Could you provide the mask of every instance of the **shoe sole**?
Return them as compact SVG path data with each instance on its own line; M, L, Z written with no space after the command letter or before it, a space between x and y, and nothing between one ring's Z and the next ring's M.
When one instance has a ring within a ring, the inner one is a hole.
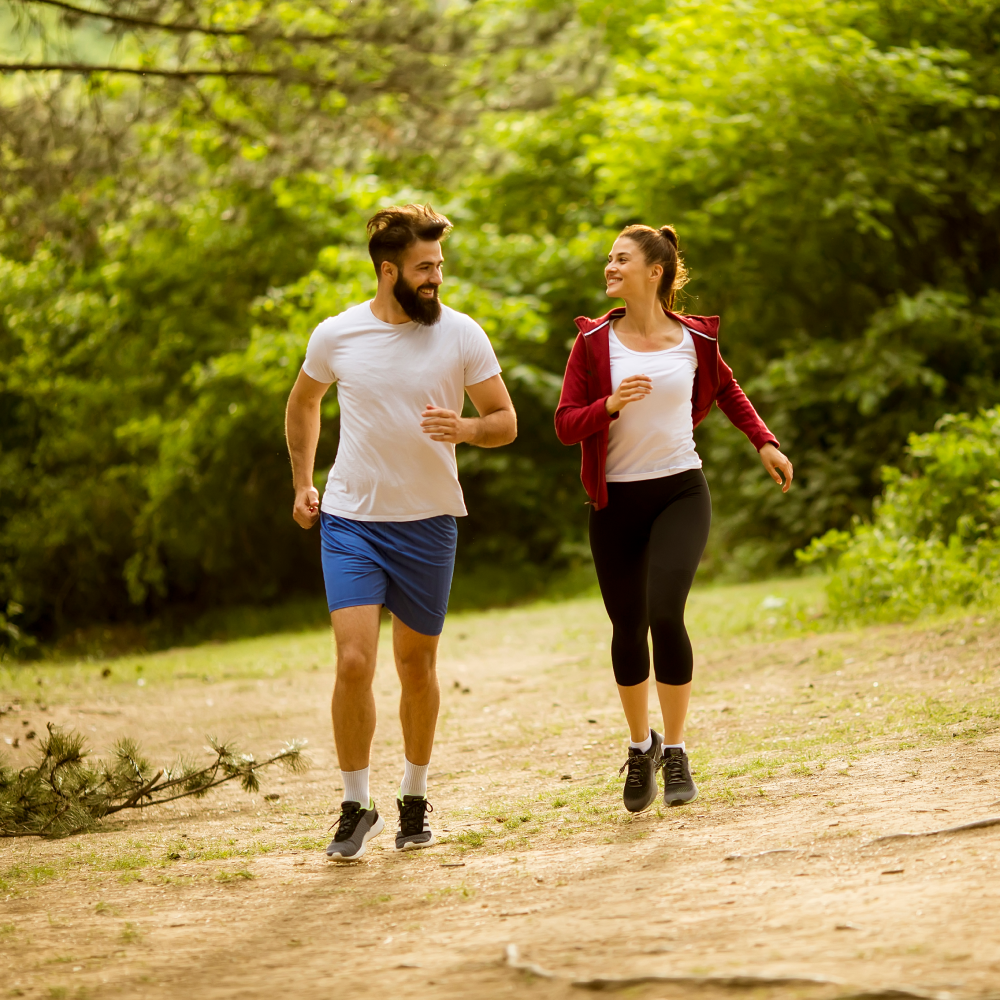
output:
M349 857L338 854L327 854L328 860L335 863L343 863L356 861L364 856L369 841L381 833L385 828L384 818L380 815L375 825L365 834L360 847L357 853Z
M394 851L399 852L404 852L410 850L415 850L430 847L437 843L436 839L432 833L429 840L421 842L408 842L402 846L394 845Z
M656 800L657 796L657 790L654 790L650 798L645 804L638 808L631 807L627 804L624 805L627 811L633 814L637 814L645 811L651 807Z
M689 804L697 800L699 796L698 790L696 788L693 796L687 799L680 799L668 801L665 797L664 800L664 804L669 807L681 806Z

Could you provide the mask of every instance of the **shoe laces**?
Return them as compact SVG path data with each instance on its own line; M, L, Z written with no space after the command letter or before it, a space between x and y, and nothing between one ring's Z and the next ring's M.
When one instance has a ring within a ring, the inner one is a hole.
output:
M401 832L405 835L412 835L423 832L425 813L433 812L433 807L426 798L411 797L408 801L399 800L400 826Z
M685 766L684 755L680 754L675 755L668 752L663 755L660 765L664 772L665 785L682 784L686 782L687 778Z
M342 804L340 816L336 823L337 830L333 838L334 842L344 842L352 836L364 811L359 803L352 801L346 801Z
M651 760L650 754L639 752L630 754L618 772L619 776L628 768L628 774L625 782L626 786L638 788L643 787L647 782L646 768Z

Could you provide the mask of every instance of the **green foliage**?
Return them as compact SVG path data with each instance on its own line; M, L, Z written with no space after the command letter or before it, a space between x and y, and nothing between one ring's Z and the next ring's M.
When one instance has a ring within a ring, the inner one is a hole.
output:
M133 739L125 737L115 742L110 759L91 763L83 736L72 731L65 731L51 724L37 751L37 763L17 771L0 761L0 837L38 836L55 838L94 829L104 817L127 809L148 807L188 796L201 797L218 785L236 779L247 793L259 791L258 770L276 763L296 773L308 767L300 742L293 742L272 756L259 761L234 747L209 738L209 745L216 758L206 766L180 760L171 768L154 770Z
M444 299L482 322L499 352L518 412L519 440L505 450L458 449L470 516L461 522L458 572L471 578L485 567L499 580L552 577L587 560L586 517L577 450L559 446L550 424L576 315L603 313L602 259L621 224L675 222L693 272L686 308L723 316L722 350L798 469L794 490L781 496L740 434L714 413L697 432L717 515L704 571L738 577L792 567L794 549L869 515L881 467L898 463L907 433L929 431L945 413L974 412L1000 399L1000 62L995 39L1000 3L872 0L642 0L615 11L592 0L485 0L469 5L370 3L317 8L294 0L277 11L197 0L184 16L247 33L189 39L117 25L115 59L261 70L272 77L164 80L109 77L0 80L0 607L0 646L9 655L29 655L31 636L50 640L93 622L140 622L247 604L267 605L320 589L317 537L294 526L282 424L283 406L314 322L373 293L363 221L389 200L430 200L455 219ZM111 59L109 39L93 26L19 0L23 46L40 57L56 36L81 58ZM339 413L334 392L325 406L317 474L335 455ZM106 9L162 18L159 2L113 3Z
M593 99L500 125L494 131L508 151L507 169L488 189L480 210L505 230L551 233L564 240L586 231L603 244L580 273L584 288L600 289L601 253L620 224L675 222L694 273L685 305L692 311L723 314L722 348L754 401L797 465L796 488L782 497L762 475L743 437L714 413L698 436L717 511L709 558L713 572L768 572L783 564L822 527L846 527L879 490L878 467L896 460L906 432L929 429L942 414L990 405L997 399L1000 342L994 289L1000 285L1000 203L995 182L1000 152L996 3L957 6L934 0L907 3L684 0L668 5L635 3L608 20L604 5L581 4L583 15L606 32L612 79ZM604 307L603 295L574 302L591 313ZM552 308L568 332L568 311Z
M995 601L1000 592L1000 410L992 408L972 418L964 415L944 417L932 433L909 436L906 471L892 466L881 470L886 484L884 497L875 504L872 523L856 525L851 531L830 530L797 554L802 563L825 562L834 569L827 587L830 611L842 618L875 621L904 620L954 607Z

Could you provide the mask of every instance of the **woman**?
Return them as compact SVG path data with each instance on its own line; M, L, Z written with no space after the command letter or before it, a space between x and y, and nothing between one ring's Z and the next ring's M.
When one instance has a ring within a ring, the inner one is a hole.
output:
M707 539L711 520L711 499L692 433L715 402L757 449L765 468L787 493L794 470L718 353L718 319L672 313L675 296L687 279L674 228L635 225L624 228L612 247L605 270L608 296L626 303L598 319L577 318L579 333L569 359L554 423L563 444L582 444L582 479L590 499L590 541L603 600L613 625L612 664L630 734L623 799L627 809L636 813L650 806L657 795L656 770L664 769L664 804L679 805L693 801L697 796L682 735L691 691L692 651L683 620L686 599ZM648 704L649 653L646 635L651 631L657 692L663 719L663 735L650 730Z

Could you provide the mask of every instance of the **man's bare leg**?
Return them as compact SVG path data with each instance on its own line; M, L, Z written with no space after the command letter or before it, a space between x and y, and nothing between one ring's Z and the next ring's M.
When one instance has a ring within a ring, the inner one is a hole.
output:
M344 798L335 836L325 851L332 861L353 861L364 855L368 841L383 831L385 823L374 806L369 787L369 765L371 746L376 724L376 709L372 690L379 634L381 605L363 605L337 610L330 614L336 643L337 669L332 704L333 729L344 786Z
M440 637L418 633L394 616L393 621L393 643L396 666L401 684L400 715L406 759L415 765L426 766L430 761L440 703L440 691L436 670L436 655Z
M349 773L369 767L371 747L376 725L376 712L372 686L375 671L380 621L381 605L365 605L336 610L330 614L335 638L337 659L336 678L332 700L332 717L334 736L341 770Z
M398 795L399 821L395 850L410 850L431 846L435 841L427 816L432 809L427 800L427 774L433 745L440 700L440 692L436 669L436 655L439 637L418 633L394 616L393 641L396 665L401 684L400 717L404 741L404 772Z

